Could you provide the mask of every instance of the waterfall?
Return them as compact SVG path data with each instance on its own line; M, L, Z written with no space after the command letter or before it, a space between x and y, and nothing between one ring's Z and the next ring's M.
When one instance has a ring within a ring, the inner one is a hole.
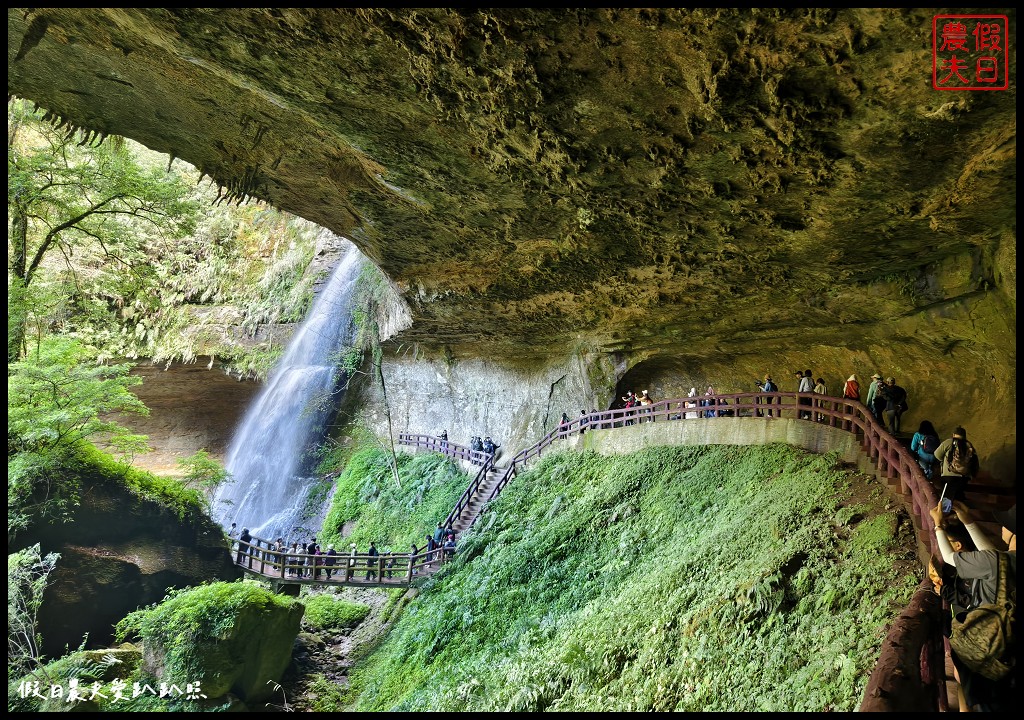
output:
M338 386L338 350L353 341L352 296L364 259L356 248L347 243L348 250L313 304L306 319L290 340L287 351L271 373L266 384L247 411L231 442L225 464L232 478L218 490L214 502L214 517L225 527L232 522L249 529L252 535L270 539L278 537L297 539L296 526L303 519L308 492L317 479L302 475L309 461L308 454L323 437L324 425L337 402L330 397Z

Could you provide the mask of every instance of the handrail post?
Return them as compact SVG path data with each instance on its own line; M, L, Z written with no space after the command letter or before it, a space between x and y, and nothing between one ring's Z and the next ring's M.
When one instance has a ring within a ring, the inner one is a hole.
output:
M379 556L378 565L378 584L382 584L384 577L384 564L385 564L383 556Z
M407 573L407 583L411 584L413 579L414 563L414 555L410 553L409 558L409 565Z

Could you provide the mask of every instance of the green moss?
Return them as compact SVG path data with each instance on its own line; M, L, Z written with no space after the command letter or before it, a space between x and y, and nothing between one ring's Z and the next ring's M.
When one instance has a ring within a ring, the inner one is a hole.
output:
M344 469L335 482L336 488L320 537L323 544L341 544L341 528L347 523L354 523L352 534L344 539L365 550L372 540L383 553L389 548L398 553L406 553L411 543L423 545L425 536L448 514L469 483L469 478L453 460L437 453L397 454L401 486L396 484L390 468L390 455L373 446L352 453Z
M309 709L313 712L336 712L342 709L343 694L338 685L322 674L314 674L307 690L314 698Z
M875 554L883 553L895 543L897 539L898 516L894 513L888 513L872 517L859 524L854 528L850 538L851 546L854 552L862 556L869 556Z
M207 502L200 490L187 488L177 479L159 476L127 465L89 444L82 444L65 470L79 474L83 479L90 478L118 484L128 489L140 497L157 503L168 508L181 520L192 519L206 515Z
M355 627L370 613L370 607L361 603L354 603L340 599L329 593L320 593L305 600L305 621L313 628L319 630L337 630Z

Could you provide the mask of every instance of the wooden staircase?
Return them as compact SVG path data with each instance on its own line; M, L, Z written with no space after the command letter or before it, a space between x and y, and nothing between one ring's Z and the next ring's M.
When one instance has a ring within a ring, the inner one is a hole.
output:
M506 467L492 466L488 471L486 478L482 481L479 488L466 507L452 524L457 544L461 540L462 536L476 521L488 501L495 486L505 472Z

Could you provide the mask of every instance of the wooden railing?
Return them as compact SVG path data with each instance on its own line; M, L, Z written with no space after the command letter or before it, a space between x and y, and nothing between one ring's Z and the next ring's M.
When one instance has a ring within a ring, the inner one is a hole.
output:
M648 406L607 410L583 415L553 429L533 445L519 452L511 458L502 477L493 489L490 499L495 498L520 469L533 459L541 456L554 442L588 430L602 430L630 426L647 422L660 422L727 417L801 418L801 413L811 413L805 422L819 422L855 434L860 441L861 448L886 478L899 478L902 491L911 497L911 509L922 530L922 538L933 554L938 551L929 509L937 504L938 498L933 487L926 479L915 457L875 419L863 404L854 401L809 393L774 392L770 393L738 393L660 401ZM714 401L713 405L699 406L698 401ZM799 400L810 401L812 405L800 405Z
M422 550L407 553L361 554L314 555L275 549L272 541L254 536L247 543L240 540L233 542L232 551L235 555L235 564L247 571L272 581L299 584L378 585L409 585L419 576L425 575L446 562L454 551L441 547L430 551Z
M408 446L420 448L447 455L456 459L464 460L476 465L483 465L489 461L493 463L493 455L485 452L472 450L465 446L428 435L404 433L399 433L398 444Z

